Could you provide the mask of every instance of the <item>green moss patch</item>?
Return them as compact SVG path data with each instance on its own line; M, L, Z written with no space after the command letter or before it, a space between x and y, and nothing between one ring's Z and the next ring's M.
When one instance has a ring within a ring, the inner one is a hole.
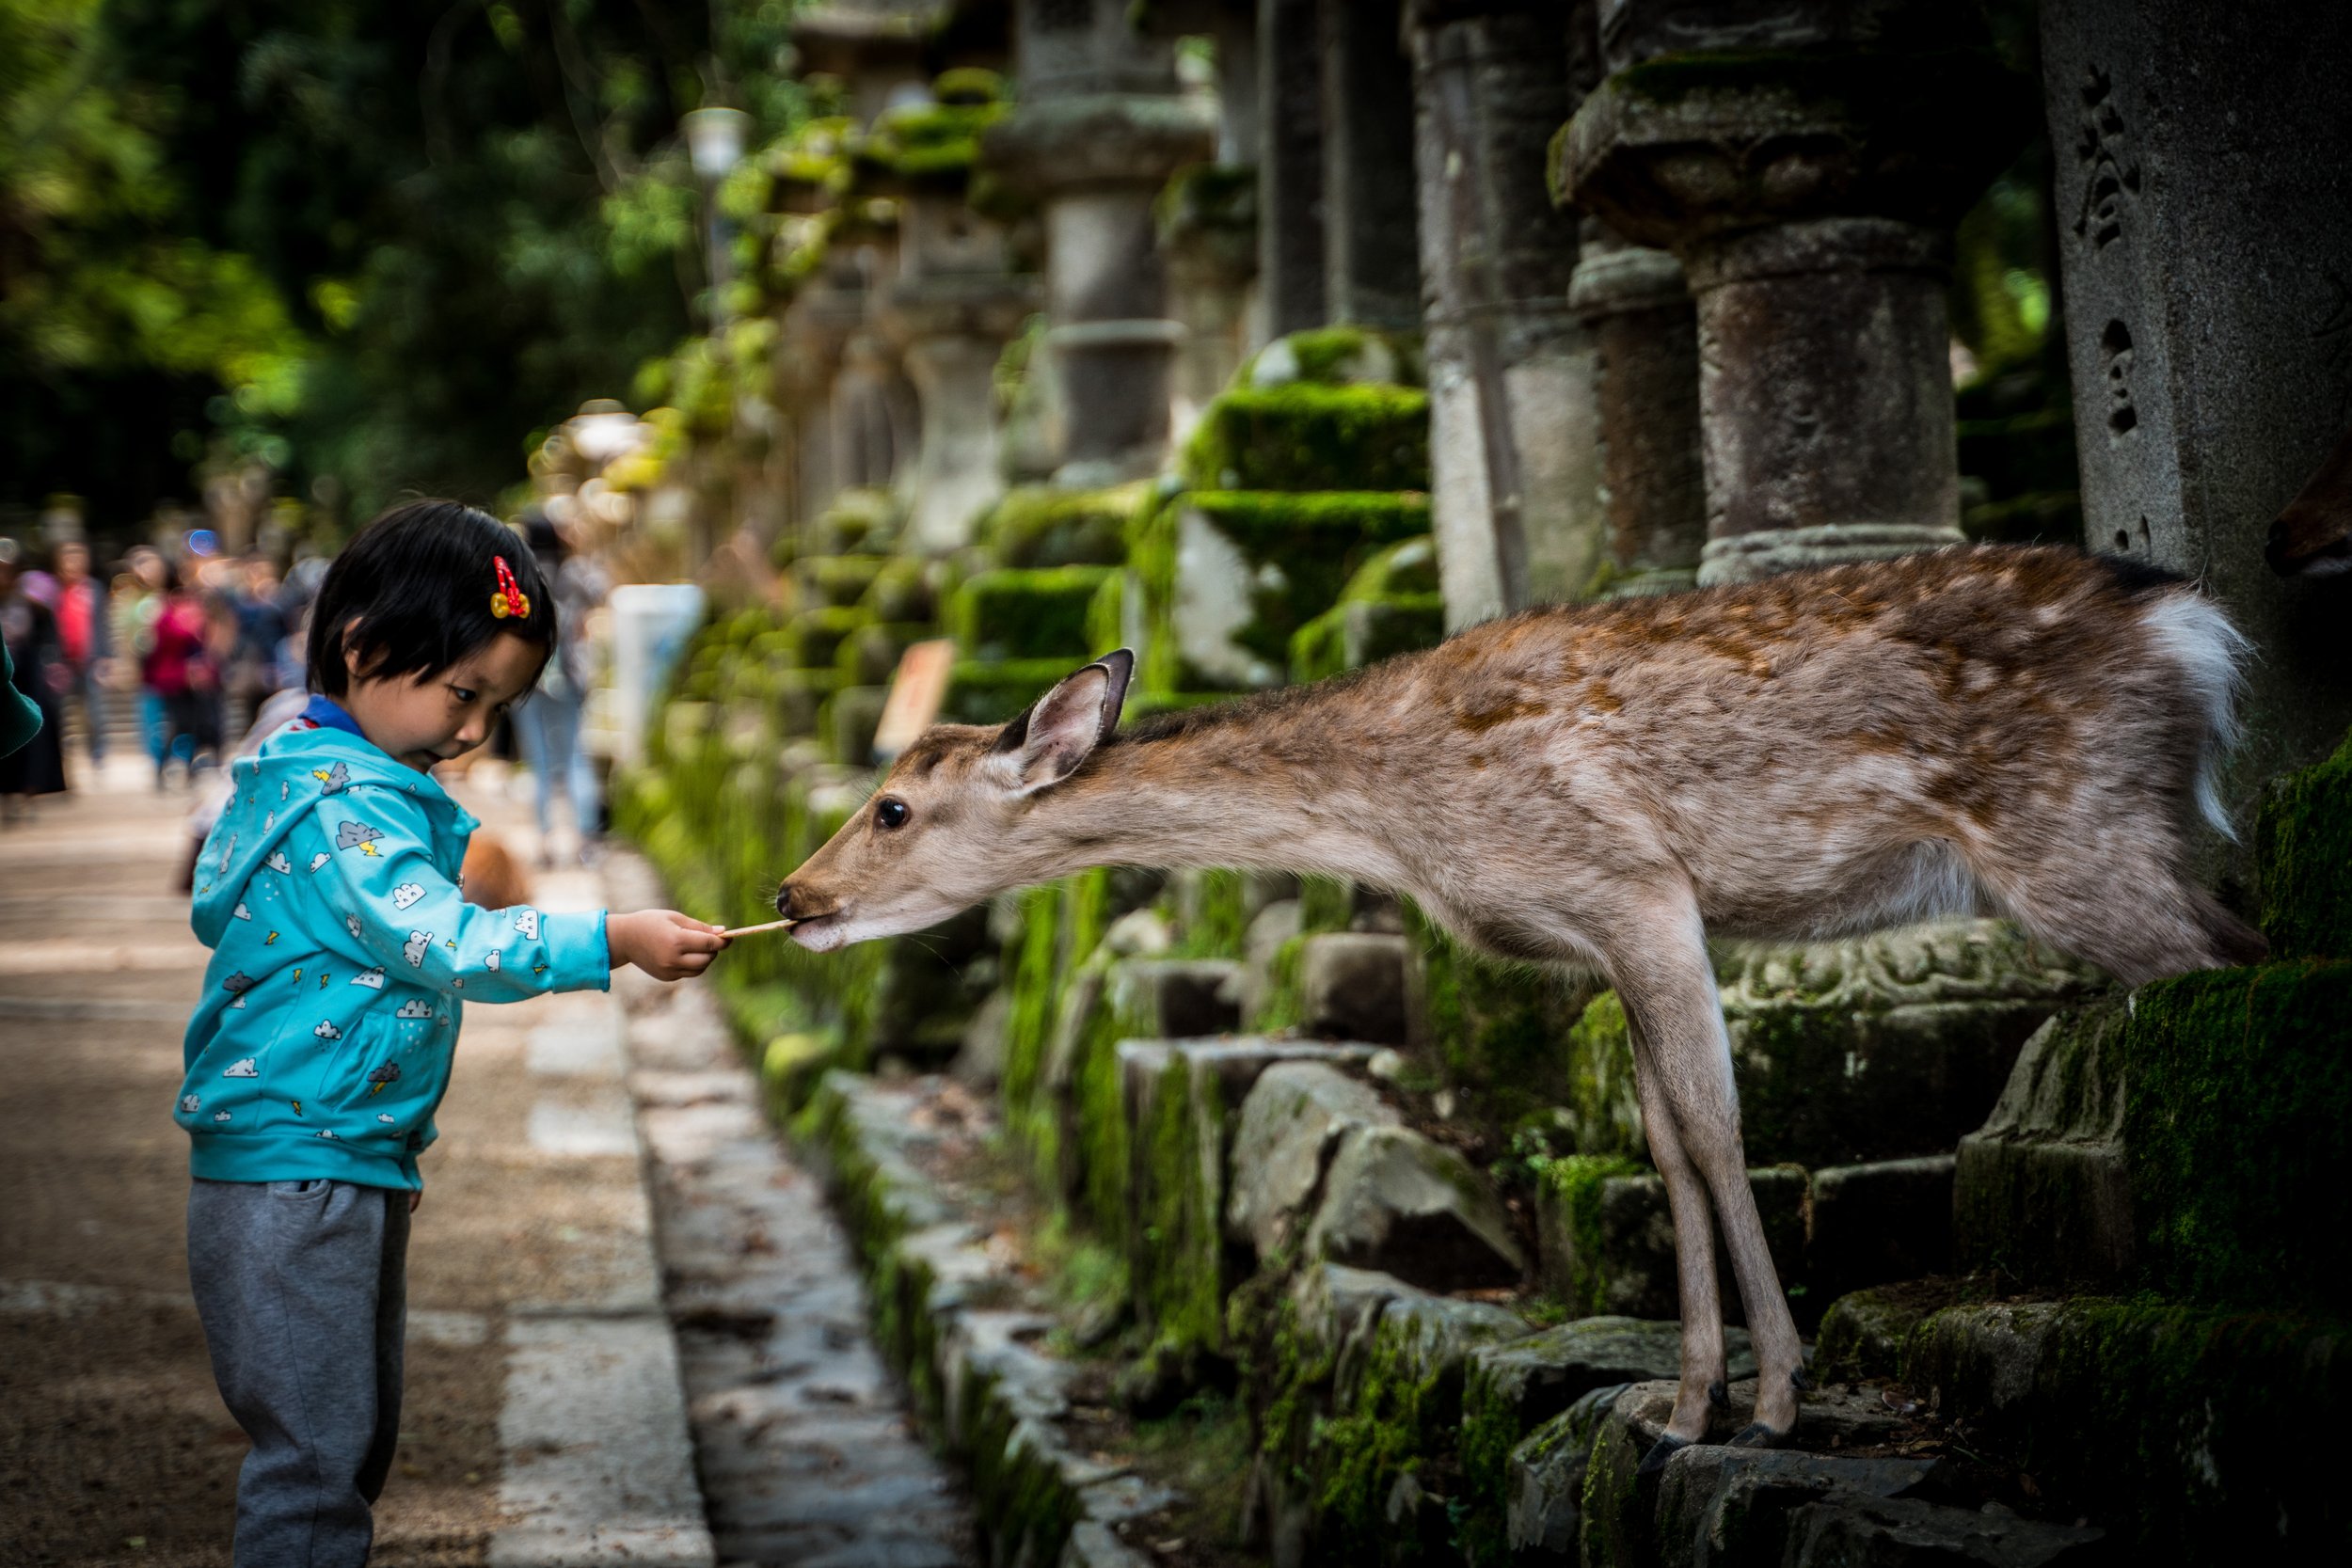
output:
M978 574L962 584L948 602L946 628L963 657L986 663L1067 657L1080 663L1092 657L1088 644L1088 616L1093 598L1106 578L1107 567L1065 566L1050 568L999 570Z
M1211 402L1183 453L1180 469L1188 487L1196 490L1424 491L1430 486L1427 395L1417 388L1380 385L1334 387L1304 382L1272 388L1236 388Z
M1126 560L1125 530L1143 501L1148 481L1112 488L1074 491L1048 485L1022 486L1009 491L981 521L977 535L1002 566L1026 568L1089 564L1116 566Z
M2272 1307L2289 1302L2341 1308L2343 1282L2352 1274L2352 962L2310 962L2191 974L2140 989L2116 1044L2123 1054L2123 1135L2144 1280L2169 1296Z
M948 689L940 717L945 721L977 724L1000 724L1013 718L1084 662L1083 658L1065 657L991 663L961 659L952 667Z
M2279 958L2352 958L2352 736L2328 762L2277 781L2265 800L2255 828L2255 850L2261 884L2261 924Z

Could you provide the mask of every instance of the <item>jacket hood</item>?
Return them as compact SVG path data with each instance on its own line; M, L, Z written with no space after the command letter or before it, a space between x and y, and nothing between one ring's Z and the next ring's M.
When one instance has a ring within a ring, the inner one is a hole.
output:
M266 738L256 755L236 761L230 768L232 793L199 854L191 920L196 935L209 947L217 946L253 873L285 853L284 841L294 826L323 796L392 788L420 801L437 818L447 814L446 830L464 836L480 825L433 778L403 765L363 738L332 727L289 727Z

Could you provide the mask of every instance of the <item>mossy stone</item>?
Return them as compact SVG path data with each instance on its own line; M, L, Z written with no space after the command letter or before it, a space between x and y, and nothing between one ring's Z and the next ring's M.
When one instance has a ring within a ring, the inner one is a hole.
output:
M978 537L1001 566L1025 568L1088 564L1117 565L1126 560L1126 528L1143 499L1147 482L1099 490L1070 490L1049 485L1021 486L1008 492L981 521Z
M1067 657L985 662L963 658L952 667L948 689L943 704L941 718L947 721L975 724L1001 724L1019 714L1084 661Z
M1231 389L1208 404L1182 456L1179 467L1187 487L1194 490L1424 491L1430 486L1427 394L1416 388L1377 385L1333 387L1303 382L1280 388Z
M866 612L849 606L830 606L804 610L794 616L786 628L793 645L792 660L796 667L814 671L834 668L843 641L870 622Z
M1087 626L1092 600L1108 575L1107 567L1066 566L1050 568L1009 569L981 573L961 584L948 602L946 628L963 657L988 663L1061 657L1073 659L1073 668L1089 658Z
M2352 1497L2342 1487L2329 1444L2282 1440L2282 1425L2296 1411L2333 1411L2352 1397L2352 1328L2338 1312L2302 1319L2269 1308L2242 1312L2185 1307L2152 1298L2126 1301L2083 1298L2060 1303L1954 1307L1926 1319L1904 1342L1902 1381L1933 1400L1939 1416L1967 1431L1978 1452L2030 1473L2046 1495L2061 1497L2108 1528L2126 1561L2204 1562L2231 1560L2260 1541L2266 1561L2334 1561L2352 1536Z
M891 561L882 555L804 555L793 567L794 580L811 606L855 607Z
M2352 734L2331 757L2313 768L2281 778L2270 787L2258 816L2254 843L2260 880L2262 926L2278 958L2352 958Z

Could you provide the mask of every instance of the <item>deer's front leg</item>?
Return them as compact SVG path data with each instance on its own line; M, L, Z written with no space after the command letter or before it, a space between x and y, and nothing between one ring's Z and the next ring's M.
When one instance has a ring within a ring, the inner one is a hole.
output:
M1664 898L1630 925L1641 940L1612 958L1611 969L1629 1020L1637 1020L1656 1085L1684 1156L1706 1184L1733 1264L1760 1371L1754 1422L1732 1440L1736 1445L1774 1446L1792 1435L1804 1380L1801 1345L1772 1263L1747 1176L1729 1053L1717 989L1694 902L1685 894ZM1711 1271L1708 1243L1685 1224L1682 1204L1675 1203L1678 1268L1684 1293L1686 1385L1677 1402L1677 1422L1688 1399L1690 1319L1694 1306L1692 1258ZM1652 1089L1643 1085L1645 1128L1653 1122ZM1704 1291L1711 1307L1715 1296L1711 1278ZM1651 1132L1654 1157L1660 1140Z
M1727 1366L1713 1251L1713 1222L1705 1184L1681 1147L1673 1112L1662 1090L1660 1067L1629 1011L1635 1078L1650 1155L1665 1184L1675 1231L1681 1330L1679 1383L1674 1410L1664 1434L1642 1463L1645 1473L1661 1467L1676 1449L1703 1440L1709 1421L1710 1406L1724 1402Z

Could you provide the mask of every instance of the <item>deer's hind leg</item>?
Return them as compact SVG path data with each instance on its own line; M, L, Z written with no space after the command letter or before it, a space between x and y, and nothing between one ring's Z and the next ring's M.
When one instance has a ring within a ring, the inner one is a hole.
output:
M1658 1127L1669 1125L1680 1152L1702 1180L1720 1224L1740 1289L1760 1374L1754 1421L1732 1440L1736 1444L1772 1447L1792 1435L1804 1377L1801 1344L1779 1283L1747 1176L1727 1037L1695 901L1687 888L1661 891L1623 924L1624 936L1610 951L1608 968L1627 1013L1645 1043L1643 1060L1657 1069L1642 1078L1645 1118L1655 1155L1661 1144ZM1693 1284L1713 1267L1702 1212L1689 1224L1683 1202L1674 1204L1679 1276L1682 1283L1686 1359L1677 1418L1708 1389L1691 1387L1690 1339L1694 1305L1701 1295L1712 1308L1714 1286ZM1651 1111L1653 1099L1663 1100L1663 1117Z
M1629 1012L1635 1078L1650 1156L1664 1182L1677 1241L1677 1264L1681 1331L1679 1380L1676 1402L1664 1434L1642 1463L1645 1472L1661 1467L1674 1450L1704 1439L1712 1405L1725 1402L1726 1354L1713 1249L1713 1218L1705 1182L1683 1150L1661 1080L1662 1069L1633 1016Z
M1999 906L2032 935L2133 985L2204 968L2227 967L2258 961L2268 950L2264 939L2184 874L2165 837L2133 835L2104 822L2099 830L2068 841L2065 849L2026 856L1979 848L1969 855L1979 879Z

